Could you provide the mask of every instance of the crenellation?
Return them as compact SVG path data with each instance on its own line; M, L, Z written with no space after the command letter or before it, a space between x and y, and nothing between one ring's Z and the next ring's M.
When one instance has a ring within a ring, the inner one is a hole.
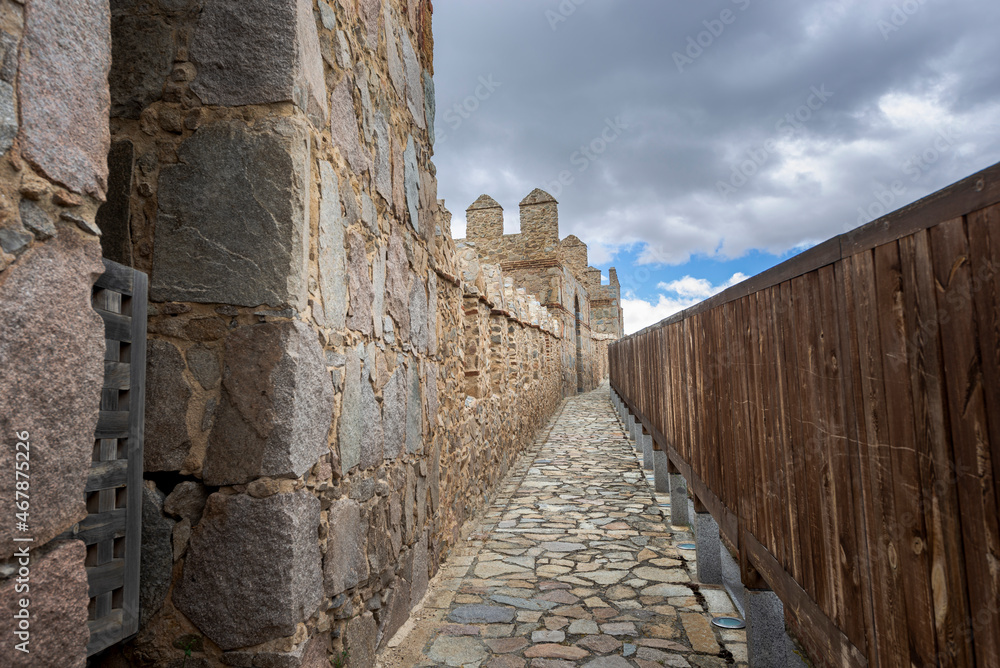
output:
M608 341L622 336L622 315L620 303L620 288L614 268L610 269L611 285L602 285L600 269L588 266L588 246L574 234L560 241L558 237L558 202L545 191L536 189L521 201L521 233L497 236L494 221L494 233L483 234L484 211L499 219L502 230L502 207L491 197L482 194L467 210L469 237L456 243L469 267L481 268L493 263L500 267L505 277L504 293L509 304L522 301L511 308L522 319L533 322L533 309L541 308L549 314L549 323L558 324L559 354L553 357L562 368L563 395L575 394L580 388L589 389L606 377L608 369L607 355Z

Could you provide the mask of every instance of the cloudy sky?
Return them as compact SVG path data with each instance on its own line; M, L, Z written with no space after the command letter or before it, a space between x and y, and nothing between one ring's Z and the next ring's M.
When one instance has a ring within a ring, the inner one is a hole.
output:
M636 331L823 240L897 208L1000 161L1000 2L985 0L435 0L436 162L440 196L454 215L453 234L464 237L466 207L485 192L503 205L507 232L518 231L518 202L536 186L549 191L560 201L560 234L575 234L589 244L591 263L601 269L616 266L622 283L627 332Z

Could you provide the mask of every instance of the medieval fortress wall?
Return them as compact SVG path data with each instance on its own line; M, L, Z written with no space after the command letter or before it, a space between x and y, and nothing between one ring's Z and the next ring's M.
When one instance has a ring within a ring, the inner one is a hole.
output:
M492 208L470 211L470 239L458 245L451 237L450 216L436 196L431 2L421 0L110 0L0 0L0 384L0 422L5 446L0 456L0 588L5 606L14 600L14 462L13 434L30 431L32 485L35 654L13 656L11 665L83 666L93 609L84 568L102 555L67 537L88 512L85 487L92 457L106 352L102 322L89 305L102 256L150 274L139 635L100 660L106 665L181 666L209 666L326 667L345 647L359 667L402 626L467 520L485 505L496 483L566 395L593 387L607 375L607 341L622 334L617 280L604 287L578 239L559 240L554 199L538 190L526 199L517 241L496 233Z

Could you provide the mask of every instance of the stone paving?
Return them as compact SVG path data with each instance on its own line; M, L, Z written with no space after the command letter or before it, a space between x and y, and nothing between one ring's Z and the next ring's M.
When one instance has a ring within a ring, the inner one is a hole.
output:
M713 628L709 620L716 615L736 615L730 599L722 588L696 583L694 553L675 547L693 539L687 528L669 525L669 495L654 494L651 473L645 472L613 408L607 385L593 392L567 400L535 445L518 462L474 533L442 566L421 609L392 641L380 661L382 667L571 668L638 668L746 665L745 632Z

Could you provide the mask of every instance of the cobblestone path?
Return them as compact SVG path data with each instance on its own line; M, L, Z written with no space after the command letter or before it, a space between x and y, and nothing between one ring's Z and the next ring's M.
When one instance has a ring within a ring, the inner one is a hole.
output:
M492 668L639 668L746 665L745 632L715 629L710 622L712 615L735 614L729 598L722 588L696 584L694 554L675 547L693 537L685 528L669 525L669 495L657 496L609 400L607 386L566 401L550 426L512 471L477 531L449 557L434 581L423 608L393 641L379 664L385 667L440 666Z

